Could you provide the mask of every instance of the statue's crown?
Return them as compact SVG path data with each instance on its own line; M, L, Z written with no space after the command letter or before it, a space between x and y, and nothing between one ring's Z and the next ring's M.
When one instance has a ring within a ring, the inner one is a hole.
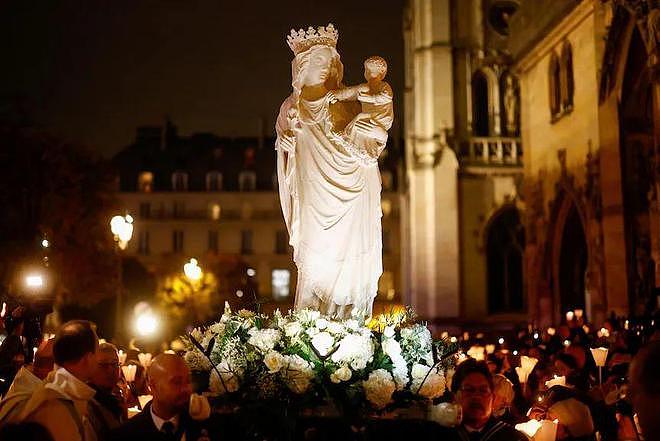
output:
M331 23L326 26L320 26L316 29L311 26L306 30L301 29L297 31L293 29L291 31L287 38L287 43L295 55L305 51L315 45L325 45L335 47L339 36L337 31L332 23Z

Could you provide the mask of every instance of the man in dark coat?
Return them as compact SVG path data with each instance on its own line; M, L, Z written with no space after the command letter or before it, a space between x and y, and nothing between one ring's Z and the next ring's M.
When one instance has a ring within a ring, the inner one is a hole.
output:
M179 441L185 436L185 441L205 441L220 438L210 433L206 425L207 421L196 421L192 419L188 412L190 398L192 391L189 368L181 357L173 354L161 354L154 359L148 371L148 383L153 395L153 400L147 404L141 413L131 418L128 422L111 432L110 439L120 441Z
M458 366L452 380L452 390L456 395L456 402L461 405L463 417L461 425L457 429L460 439L464 441L527 441L527 437L508 424L497 420L493 415L493 409L494 389L492 376L485 362L468 359Z

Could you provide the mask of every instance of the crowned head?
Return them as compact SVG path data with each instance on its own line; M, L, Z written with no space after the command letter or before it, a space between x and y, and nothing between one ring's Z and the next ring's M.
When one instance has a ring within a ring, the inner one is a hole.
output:
M306 31L302 29L296 31L293 28L287 38L287 42L295 56L306 51L310 48L317 45L323 45L336 48L338 37L338 32L334 27L332 23L331 23L326 26L320 26L316 29L310 26Z

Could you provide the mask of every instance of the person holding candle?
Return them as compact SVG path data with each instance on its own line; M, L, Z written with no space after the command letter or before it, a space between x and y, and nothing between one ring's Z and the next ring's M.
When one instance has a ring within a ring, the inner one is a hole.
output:
M19 419L23 421L34 422L42 425L48 430L55 441L97 441L97 435L89 416L89 403L95 393L94 389L87 385L97 368L96 352L98 347L98 338L91 322L83 320L74 320L64 324L57 332L53 346L54 361L58 367L51 380L39 386L27 402Z
M462 407L463 419L461 424L457 429L460 438L465 441L527 441L526 436L509 425L496 419L493 414L494 388L493 379L486 362L469 359L458 366L452 380L452 390L456 395L456 402Z
M98 366L89 384L97 392L90 403L95 427L96 427L100 439L105 439L110 430L117 428L122 423L127 420L127 407L124 399L118 391L118 384L120 375L118 354L115 346L109 343L100 343L97 353Z

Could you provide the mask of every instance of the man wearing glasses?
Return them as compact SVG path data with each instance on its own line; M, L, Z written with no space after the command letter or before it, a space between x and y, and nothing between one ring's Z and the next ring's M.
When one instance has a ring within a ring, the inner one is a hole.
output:
M117 384L120 377L120 369L118 356L116 347L109 343L100 343L97 352L98 367L95 371L89 385L97 391L91 403L93 422L99 436L99 440L107 439L107 435L109 431L117 427L127 419L127 411L124 400L118 392Z
M456 395L456 402L462 407L462 422L458 429L459 437L464 441L527 441L526 436L509 425L496 419L493 415L493 409L494 389L492 376L486 363L470 358L458 366L452 380L452 390Z

